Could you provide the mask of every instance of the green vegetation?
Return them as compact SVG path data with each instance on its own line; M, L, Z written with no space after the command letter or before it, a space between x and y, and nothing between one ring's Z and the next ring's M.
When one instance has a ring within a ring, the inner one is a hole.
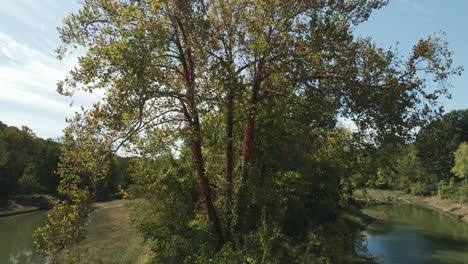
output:
M382 158L374 161L373 169L375 177L369 178L367 182L359 187L367 187L396 190L402 190L417 195L437 195L450 200L462 202L468 201L468 186L466 180L466 162L468 155L467 151L468 129L468 110L458 110L447 113L439 119L431 122L422 128L416 135L416 140L405 143L384 145L374 151Z
M57 189L59 182L59 177L56 173L58 166L60 155L62 154L61 143L50 139L45 140L36 136L30 129L26 127L18 128L6 125L0 122L0 210L12 212L30 211L34 208L41 209L48 209L52 207L56 196L58 196ZM96 200L102 200L116 199L119 188L128 186L130 179L127 170L129 158L121 157L117 155L111 155L110 160L110 171L109 176L104 180L97 183L96 188Z
M463 179L464 178L465 180L468 176L468 143L466 142L462 142L456 152L454 154L455 160L455 164L451 171L453 173L457 176Z
M60 153L60 144L50 139L45 140L37 137L30 129L26 127L18 128L6 125L0 122L0 207L8 207L8 201L16 196L21 195L17 202L26 201L25 196L39 193L52 195L56 195L59 177L53 173L57 166Z
M462 69L452 65L452 53L442 35L432 35L417 42L406 59L396 50L377 47L370 38L358 38L353 33L355 26L367 19L375 9L385 6L386 1L337 1L141 0L86 0L78 12L67 17L59 31L64 45L58 49L59 57L67 56L69 48L87 51L78 60L78 65L58 86L59 93L70 96L77 92L103 92L102 100L90 109L83 109L70 119L61 143L61 154L57 172L61 176L57 191L60 199L51 210L45 223L34 235L37 249L49 259L56 261L75 245L90 253L97 247L91 236L85 239L93 201L117 191L130 201L131 219L152 251L150 263L273 263L369 263L374 260L356 255L363 248L362 221L351 197L355 188L369 186L408 190L417 194L433 194L441 180L451 180L452 154L464 138L463 129L458 126L459 118L450 113L440 119L439 96L448 96L449 77L461 73ZM37 189L34 173L37 164L24 163L14 179L24 192ZM119 245L109 251L110 258L90 258L82 261L112 261L117 258L132 259L134 255ZM344 117L354 121L359 130L353 131L339 128L338 119ZM110 241L126 229L106 232L99 235ZM409 143L417 128L421 128L416 141ZM122 219L111 215L106 222ZM115 153L124 153L128 158L118 158ZM2 163L7 155L0 154Z

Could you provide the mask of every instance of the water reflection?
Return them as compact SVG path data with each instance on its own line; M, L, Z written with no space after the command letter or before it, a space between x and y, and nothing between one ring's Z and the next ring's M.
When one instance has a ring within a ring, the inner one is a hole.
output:
M383 212L386 216L386 220L380 220L370 225L366 233L369 253L382 256L384 264L404 264L408 263L417 264L443 264L447 263L454 264L468 264L468 225L461 222L446 214L425 208L409 205L379 205L371 208Z
M34 250L32 235L34 231L44 220L46 214L45 210L40 212L37 212L0 218L0 263L23 264L39 264L43 263L42 257L37 253Z

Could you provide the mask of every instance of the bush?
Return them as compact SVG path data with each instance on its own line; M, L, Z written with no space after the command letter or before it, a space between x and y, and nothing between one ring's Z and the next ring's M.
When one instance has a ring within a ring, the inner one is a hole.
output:
M434 188L432 185L425 183L421 182L417 182L410 185L410 190L412 194L416 195L420 195L424 196L431 195Z
M468 185L466 184L461 184L457 185L452 181L448 183L444 181L440 181L438 185L438 195L442 198L451 200L459 202L468 202Z

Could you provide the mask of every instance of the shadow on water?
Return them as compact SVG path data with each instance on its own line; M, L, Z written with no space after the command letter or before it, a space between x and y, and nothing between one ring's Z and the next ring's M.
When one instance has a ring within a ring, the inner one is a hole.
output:
M386 220L379 220L373 223L364 233L367 238L368 249L370 254L382 256L384 264L404 264L408 263L417 264L468 264L468 225L444 213L412 205L397 205L377 205L371 209L381 211L386 215Z

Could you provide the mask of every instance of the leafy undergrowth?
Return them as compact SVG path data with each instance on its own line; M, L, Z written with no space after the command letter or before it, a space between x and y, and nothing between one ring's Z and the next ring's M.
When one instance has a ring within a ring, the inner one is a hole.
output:
M91 214L88 234L87 238L83 240L76 246L68 250L62 251L56 260L59 264L72 262L83 264L94 264L107 263L124 264L145 263L149 257L145 248L143 239L136 230L129 222L129 210L125 205L125 201L114 201L106 203L99 203L95 212Z

